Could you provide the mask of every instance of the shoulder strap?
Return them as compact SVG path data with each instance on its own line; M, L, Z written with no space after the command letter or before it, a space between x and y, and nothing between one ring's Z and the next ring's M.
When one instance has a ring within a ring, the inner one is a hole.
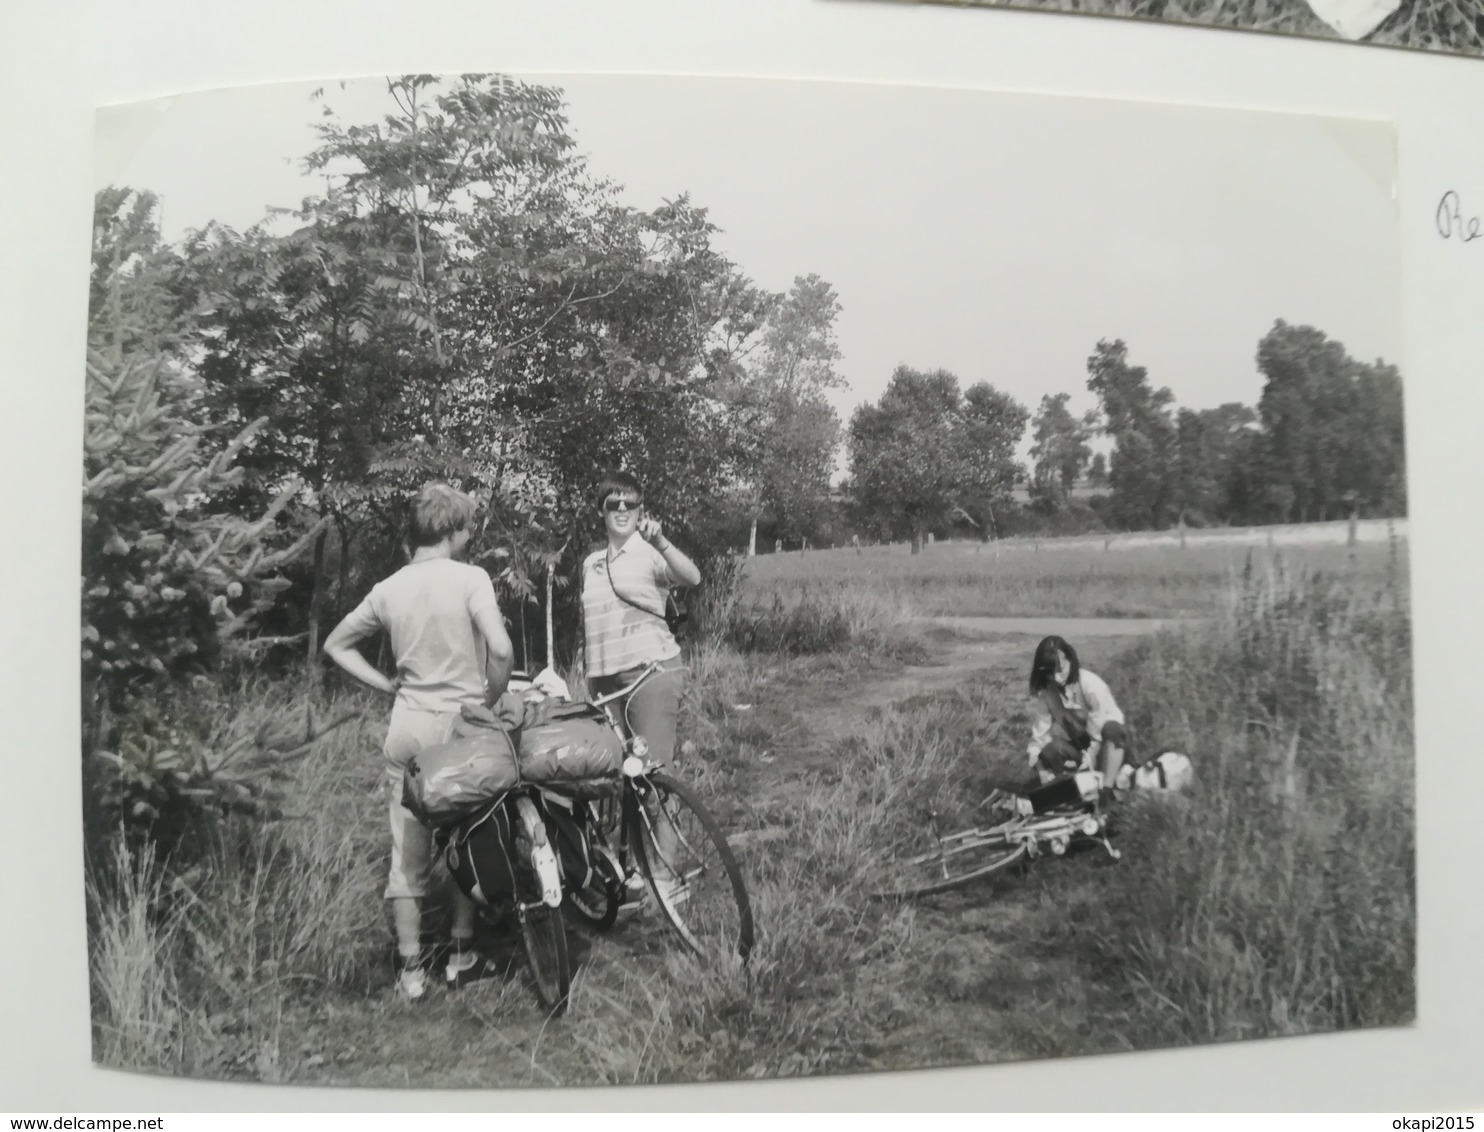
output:
M1064 705L1052 684L1048 683L1039 693L1041 699L1048 709L1052 720L1054 731L1062 726L1066 714Z
M625 596L617 588L611 572L611 563L606 548L603 552L605 569L612 591L622 602L647 614L658 617L665 621L663 614L658 614Z
M1091 735L1081 720L1067 712L1060 695L1053 684L1049 684L1041 690L1040 696L1050 712L1054 732L1065 735L1085 747L1091 740ZM1075 735L1069 724L1075 727Z

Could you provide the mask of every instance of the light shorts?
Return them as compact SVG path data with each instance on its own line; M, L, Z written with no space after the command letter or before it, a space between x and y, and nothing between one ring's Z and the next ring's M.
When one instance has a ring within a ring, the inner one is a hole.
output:
M432 832L401 804L404 769L408 761L421 750L448 741L460 716L460 711L430 712L407 707L400 703L394 705L384 746L387 780L390 795L389 820L392 838L391 865L384 895L386 899L427 897L431 888L433 857Z

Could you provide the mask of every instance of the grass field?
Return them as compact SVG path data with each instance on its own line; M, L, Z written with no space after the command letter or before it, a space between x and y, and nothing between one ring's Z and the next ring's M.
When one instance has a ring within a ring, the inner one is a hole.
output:
M855 602L870 594L883 604L905 608L922 616L1000 616L1171 617L1207 615L1219 611L1249 558L1261 567L1279 558L1294 570L1322 571L1363 587L1407 583L1404 544L1393 545L1383 524L1367 524L1355 548L1345 546L1345 523L1255 530L1220 529L1190 532L1183 550L1175 533L1125 535L1093 537L938 543L913 556L906 544L765 555L747 560L746 598L758 603L793 602L805 595L840 594Z
M750 562L747 593L707 640L691 645L682 730L691 745L679 763L735 837L753 895L760 935L749 976L706 970L680 952L651 916L626 920L610 935L570 934L579 967L568 1017L544 1020L518 971L410 1007L394 1000L381 896L386 851L378 756L385 704L345 693L320 710L363 704L360 721L331 734L296 771L291 816L278 822L228 818L196 861L162 861L121 848L90 890L96 1058L104 1064L210 1077L330 1084L454 1086L615 1084L837 1073L1091 1053L1405 1023L1414 1013L1414 910L1410 640L1403 546L1334 557L1332 547L1216 570L1216 553L1168 552L1162 572L1144 551L1003 549L1000 571L972 572L973 549L939 546L922 555L866 551L790 555ZM897 597L910 589L920 611L1012 611L966 601L968 592L1020 595L1019 613L1067 613L1090 576L1148 613L1172 613L1172 595L1211 616L1190 629L1084 641L1083 661L1110 679L1143 743L1189 751L1201 782L1188 796L1130 801L1120 817L1124 861L1111 867L1093 853L1049 860L958 893L904 905L869 900L881 861L924 846L923 813L968 822L984 792L1024 775L1025 671L1033 638L927 633ZM231 731L302 711L300 688L256 683L239 692ZM1056 584L1036 587L1034 566L1060 557ZM497 956L513 956L511 938L494 931L483 942ZM962 576L956 600L934 596Z

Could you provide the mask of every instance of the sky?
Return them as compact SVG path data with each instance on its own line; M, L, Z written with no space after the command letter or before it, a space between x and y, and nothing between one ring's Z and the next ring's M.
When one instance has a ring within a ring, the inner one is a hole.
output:
M594 172L621 184L626 202L646 209L686 192L722 231L716 242L756 283L781 292L798 276L816 273L834 285L843 308L836 327L846 387L833 398L844 419L859 402L878 398L897 365L951 370L965 386L986 380L1034 410L1043 395L1068 391L1074 412L1092 407L1085 364L1099 339L1123 338L1154 384L1170 387L1178 404L1199 409L1234 400L1255 404L1263 383L1255 364L1256 345L1277 319L1317 326L1359 359L1401 363L1400 252L1389 130L1378 124L1203 107L889 85L651 76L543 75L522 77L563 88L572 133ZM168 240L214 219L241 229L323 187L298 169L321 111L309 95L319 84L292 84L187 94L100 131L98 181L158 192ZM388 108L383 80L324 84L325 100L347 121L367 121Z

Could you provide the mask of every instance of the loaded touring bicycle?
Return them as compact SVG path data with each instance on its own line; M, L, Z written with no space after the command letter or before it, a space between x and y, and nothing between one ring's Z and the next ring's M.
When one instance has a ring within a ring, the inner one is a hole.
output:
M490 919L515 918L538 999L552 1013L564 1012L572 980L564 911L599 931L611 928L635 884L641 884L683 944L703 960L745 964L755 941L750 901L738 863L715 819L690 789L650 760L642 737L631 735L623 716L628 698L653 671L647 670L626 689L590 704L533 696L517 682L494 709L467 708L452 741L420 753L407 770L403 800L430 826L451 877Z

